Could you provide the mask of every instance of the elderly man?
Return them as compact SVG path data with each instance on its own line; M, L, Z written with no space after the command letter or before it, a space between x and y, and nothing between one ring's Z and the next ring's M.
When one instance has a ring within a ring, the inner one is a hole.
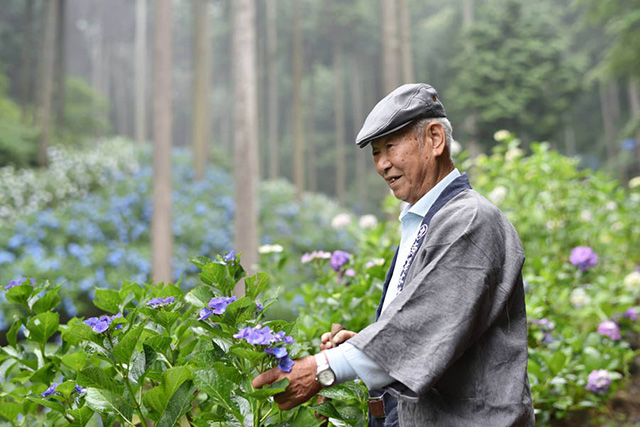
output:
M322 353L297 360L290 374L273 369L254 378L253 386L259 387L286 377L290 380L289 388L274 398L281 409L289 409L308 400L325 387L359 377L370 388L370 426L534 426L534 417L527 372L527 333L524 295L521 271L524 260L524 253L516 231L500 211L471 188L467 176L456 169L450 157L452 130L437 92L428 84L407 84L396 89L377 104L367 118L355 142L361 148L371 143L373 159L377 171L387 183L395 196L409 204L400 215L402 226L401 241L386 279L376 321L358 333L343 331L332 338L330 333L322 335Z

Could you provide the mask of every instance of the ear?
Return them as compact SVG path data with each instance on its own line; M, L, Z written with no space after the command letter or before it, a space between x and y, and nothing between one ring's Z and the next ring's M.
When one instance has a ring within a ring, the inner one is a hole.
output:
M433 151L433 155L437 157L441 155L445 152L446 148L446 135L445 131L443 127L440 123L436 122L430 122L427 128L427 133L429 140L430 146Z

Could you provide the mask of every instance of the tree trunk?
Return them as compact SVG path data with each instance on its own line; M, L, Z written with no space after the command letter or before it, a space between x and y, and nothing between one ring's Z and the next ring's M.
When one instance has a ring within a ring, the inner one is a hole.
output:
M338 36L334 34L333 46L334 74L334 83L335 81L334 96L335 130L336 154L336 184L335 186L336 196L340 205L344 205L346 176L345 169L345 155L344 151L345 131L344 79L343 49Z
M278 92L277 59L277 35L276 8L277 4L276 0L271 0L266 2L267 30L267 50L268 108L268 125L269 163L269 172L268 176L272 179L277 178L280 174L279 168L278 113Z
M193 0L193 19L195 32L194 37L194 48L193 52L194 70L193 99L192 124L193 149L195 164L196 180L201 181L204 176L204 172L208 157L208 146L210 142L210 116L211 72L211 55L212 47L209 29L208 0Z
M307 98L309 101L307 104L307 135L308 137L306 141L307 155L307 162L308 190L311 192L317 192L318 190L316 148L317 140L316 136L315 115L315 93L316 89L315 84L315 80L313 76L313 70L309 69L309 81L308 94Z
M154 106L154 139L153 162L153 205L151 242L152 248L152 273L154 282L169 282L172 278L172 252L173 242L172 219L172 164L171 160L172 138L172 56L173 52L172 39L173 30L172 15L172 0L156 0L155 4L156 12Z
M65 87L66 69L65 24L66 22L65 17L67 0L59 0L59 5L56 26L57 27L56 36L55 68L56 104L56 126L59 131L64 127L65 121Z
M482 150L478 141L478 128L477 124L478 120L478 112L474 109L472 109L467 117L462 121L462 128L467 140L465 144L467 146L467 150L471 158L474 158L482 152ZM467 32L474 21L474 0L463 0L463 25L462 30ZM473 49L472 45L467 41L465 39L464 48L469 50Z
M304 174L304 145L303 122L304 118L302 100L302 66L303 62L302 55L302 34L301 25L302 17L300 0L294 0L293 44L293 115L294 137L294 181L298 199L300 200L305 189Z
M400 23L400 33L401 41L400 48L402 63L402 69L403 83L412 83L415 81L414 72L411 34L410 25L410 16L407 4L407 0L399 0L398 7L399 7Z
M147 0L136 0L135 56L135 139L140 144L146 141L147 137L146 126L146 76L147 40Z
M640 94L638 86L638 79L635 76L629 77L628 86L629 103L631 112L631 119L633 120L640 121ZM635 136L634 160L635 164L631 168L630 172L632 176L640 175L640 126L635 131Z
M29 113L29 109L33 104L33 74L32 72L34 63L33 58L34 45L33 34L33 0L26 0L25 5L25 25L22 43L20 85L21 90L20 94L22 111L22 118L25 122Z
M601 103L601 109L604 131L604 137L607 151L607 162L609 167L613 169L616 159L615 129L614 126L614 117L612 111L612 107L610 104L611 98L608 94L608 87L604 82L600 82L599 87L599 91Z
M258 175L257 102L255 21L255 5L253 0L236 0L232 3L234 8L233 21L233 55L235 83L234 87L235 113L235 148L234 163L236 198L235 229L235 249L243 253L242 262L250 275L258 261ZM234 291L235 296L244 296L244 288L239 284Z
M381 0L381 9L382 13L381 17L382 25L382 39L383 47L382 51L383 65L383 84L385 95L389 93L399 85L399 75L398 66L400 62L398 53L399 49L396 0Z
M351 59L351 86L352 90L351 99L353 121L354 141L364 121L364 103L362 87L361 68L358 56L354 55ZM367 190L366 167L367 150L358 148L355 144L350 144L352 149L356 150L355 156L356 160L356 179L358 199L358 205L363 212L366 205L368 194Z
M48 158L47 153L51 131L51 119L52 99L54 72L54 46L57 16L58 16L59 0L51 0L46 3L44 10L45 16L45 26L42 34L43 38L41 88L42 88L41 105L41 134L39 146L39 156L38 160L39 166L44 167L48 165Z

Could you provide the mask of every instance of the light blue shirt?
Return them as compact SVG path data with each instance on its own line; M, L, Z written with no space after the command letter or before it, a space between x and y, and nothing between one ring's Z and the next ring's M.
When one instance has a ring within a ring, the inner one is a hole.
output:
M427 213L444 189L454 180L462 174L455 168L443 179L419 200L415 204L406 206L402 211L399 217L401 224L401 238L394 270L383 302L382 313L397 295L399 277L412 245L417 235L420 225ZM396 381L375 362L354 346L347 342L338 347L325 351L331 367L336 375L336 384L359 378L366 384L369 389L378 389Z

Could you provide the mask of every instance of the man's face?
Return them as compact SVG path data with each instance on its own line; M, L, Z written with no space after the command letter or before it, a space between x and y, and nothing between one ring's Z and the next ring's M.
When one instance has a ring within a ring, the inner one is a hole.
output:
M412 204L416 202L437 184L439 172L436 161L437 151L433 149L430 138L424 138L424 143L420 145L419 136L411 130L402 130L393 134L372 141L372 154L376 170L385 180L396 198Z

